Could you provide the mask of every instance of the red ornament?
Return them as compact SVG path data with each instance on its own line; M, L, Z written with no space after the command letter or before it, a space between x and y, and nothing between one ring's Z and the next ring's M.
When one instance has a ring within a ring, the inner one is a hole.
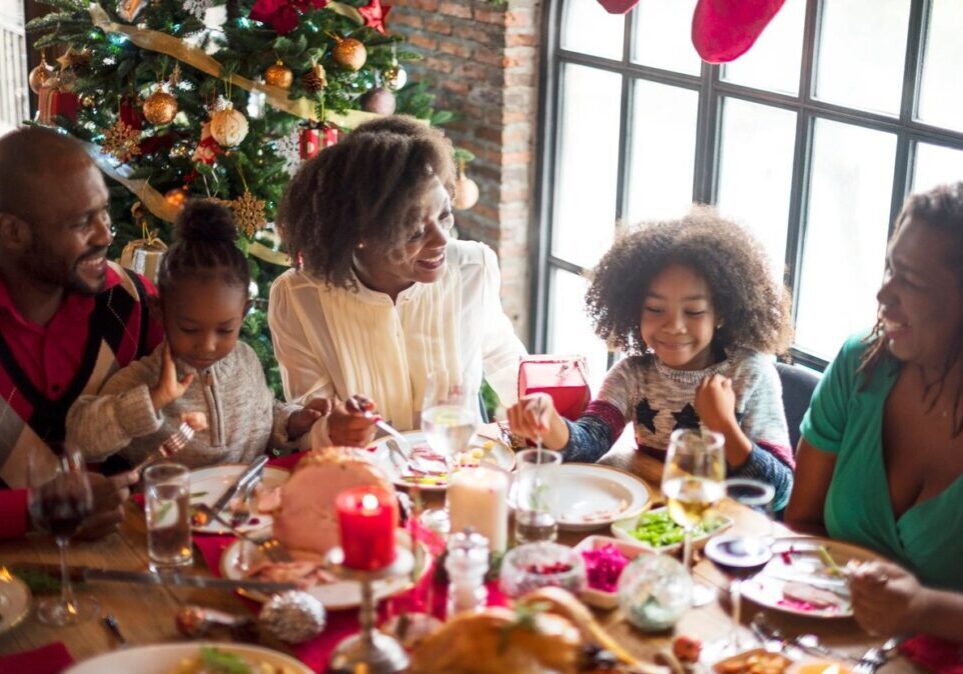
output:
M327 0L256 0L249 15L251 19L270 25L277 33L282 35L293 31L298 25L301 14L315 9L319 9L327 5Z
M135 99L126 98L121 101L119 115L121 120L130 127L136 130L141 130L143 121L142 112L140 107Z
M323 133L322 146L324 148L337 144L339 137L339 131L335 126L325 125L322 128Z
M344 567L365 570L377 570L388 566L394 562L396 555L395 530L399 521L394 497L383 489L371 486L362 486L344 490L336 496L335 505L340 527L341 546L344 553Z
M321 148L319 140L319 133L318 129L312 128L301 129L299 136L299 155L302 160L306 160L312 158L317 155Z
M386 30L385 21L391 9L391 6L381 6L381 0L370 0L369 4L363 7L359 7L358 12L364 17L365 25L385 35Z
M694 12L692 24L692 40L696 50L704 61L711 63L722 63L731 61L739 57L751 47L764 29L781 8L785 0L742 0L735 2L728 0L699 0Z
M54 123L57 117L63 117L75 123L80 105L79 97L75 93L61 90L55 86L45 86L40 89L38 100L38 122L49 125Z
M598 0L606 11L612 14L625 14L637 4L638 0Z

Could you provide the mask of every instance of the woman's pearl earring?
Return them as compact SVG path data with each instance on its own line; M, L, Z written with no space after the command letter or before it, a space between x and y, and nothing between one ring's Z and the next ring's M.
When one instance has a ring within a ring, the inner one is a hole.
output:
M365 248L365 243L363 242L357 244L356 248L360 250Z

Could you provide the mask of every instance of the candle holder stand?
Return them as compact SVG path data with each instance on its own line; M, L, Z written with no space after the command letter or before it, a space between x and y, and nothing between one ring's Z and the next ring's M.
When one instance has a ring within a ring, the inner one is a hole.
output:
M327 668L327 674L354 674L361 671L370 674L395 674L405 671L410 663L405 650L397 640L375 629L376 605L373 585L375 581L405 575L411 572L414 562L411 551L398 547L394 562L385 568L369 571L348 568L343 565L343 550L339 547L331 550L328 555L329 570L342 579L356 581L361 584L361 603L359 609L360 632L342 640L334 650Z

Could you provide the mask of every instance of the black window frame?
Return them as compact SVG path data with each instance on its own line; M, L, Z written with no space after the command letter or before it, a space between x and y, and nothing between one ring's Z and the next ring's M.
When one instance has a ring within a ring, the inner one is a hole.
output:
M556 268L580 275L586 269L551 253L559 140L560 105L562 98L560 79L563 64L583 65L619 74L622 78L616 217L621 220L628 207L629 142L627 130L632 119L633 86L636 79L682 87L699 92L693 189L693 201L716 204L721 150L721 125L723 98L729 97L791 110L797 114L788 221L784 280L793 295L792 313L794 325L797 317L803 246L809 198L810 163L813 155L815 120L825 119L895 134L897 140L890 209L889 231L911 187L917 144L921 142L963 151L963 134L915 120L919 103L926 30L933 0L911 0L899 117L894 117L825 102L813 97L823 0L806 0L806 8L798 94L792 95L762 90L722 81L722 66L702 63L700 75L690 75L632 63L634 28L634 10L626 13L621 61L563 50L559 44L565 5L572 0L545 3L542 15L538 155L532 262L536 273L532 296L533 347L540 353L547 349L551 274ZM794 347L788 353L794 361L821 371L826 367L827 360ZM610 366L615 356L609 353Z

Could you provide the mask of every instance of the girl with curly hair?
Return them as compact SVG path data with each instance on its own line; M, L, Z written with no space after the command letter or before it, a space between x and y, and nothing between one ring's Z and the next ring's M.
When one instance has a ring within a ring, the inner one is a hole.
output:
M633 423L639 448L663 458L672 430L704 427L723 434L729 474L763 480L775 486L774 510L784 509L792 487L794 462L781 397L781 385L771 354L785 351L791 340L788 292L772 279L763 250L744 230L705 207L697 207L680 220L647 224L619 238L598 264L586 301L598 335L631 355L617 363L607 375L600 392L580 419L574 422L561 418L545 393L526 397L508 411L513 431L528 438L541 436L544 447L563 451L565 460L596 461L609 450L629 420Z
M326 414L337 416L335 436L345 439L344 429L354 422L354 415L342 407L334 411L329 400L311 400L305 406L276 402L253 348L238 339L243 320L250 305L248 290L250 275L247 260L236 244L237 232L230 210L211 201L197 199L186 204L175 224L175 241L164 256L158 274L158 298L152 309L160 315L166 340L148 356L116 372L96 395L82 395L69 410L66 423L67 441L78 446L88 460L101 460L116 452L135 465L148 456L185 420L195 428L196 434L177 455L177 461L194 468L221 463L248 463L271 446L294 448L319 417Z
M441 132L411 118L392 116L364 123L342 140L303 165L286 190L277 218L283 242L299 266L276 278L270 295L269 322L287 399L295 401L318 395L346 400L359 394L376 402L382 416L402 431L418 427L422 401L429 373L445 372L462 381L468 390L478 390L483 373L505 405L515 402L519 359L525 352L500 304L500 275L494 251L478 242L452 240L448 235L454 223L451 203L455 174L451 145Z

